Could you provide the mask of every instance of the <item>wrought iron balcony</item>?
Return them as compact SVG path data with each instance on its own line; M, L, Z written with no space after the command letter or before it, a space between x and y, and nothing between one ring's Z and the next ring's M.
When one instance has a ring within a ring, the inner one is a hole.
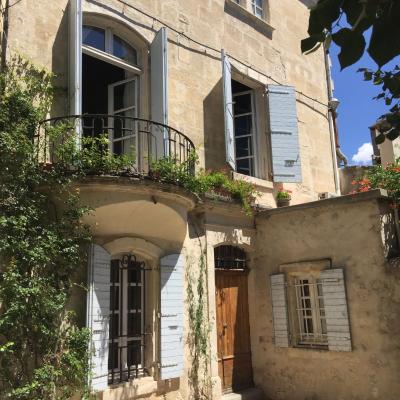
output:
M129 161L129 168L125 172L134 175L147 175L151 173L152 165L156 160L167 158L176 164L186 167L188 173L194 173L194 162L190 156L194 153L194 146L192 141L182 133L168 126L149 120L117 115L93 114L84 114L59 117L48 119L41 123L35 139L38 161L43 164L56 164L60 158L59 150L63 145L74 144L83 149L95 145L97 149L97 155L108 157L114 155Z

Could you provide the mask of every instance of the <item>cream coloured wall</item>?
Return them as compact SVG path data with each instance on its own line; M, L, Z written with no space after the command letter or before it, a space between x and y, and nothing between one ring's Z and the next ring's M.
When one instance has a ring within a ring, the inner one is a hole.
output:
M136 0L129 3L151 16L146 16L117 0L83 0L84 12L106 16L135 31L150 43L161 24L152 18L153 16L198 41L219 51L209 50L172 31L168 31L169 42L168 46L169 124L182 131L193 140L200 156L200 167L217 169L226 167L224 141L220 49L224 48L231 57L240 61L232 60L233 68L240 74L249 77L262 86L276 80L281 83L295 86L298 91L297 100L303 180L302 184L288 184L284 186L293 190L293 204L316 199L319 192L335 192L334 185L327 108L319 103L327 104L327 94L323 53L319 51L307 56L301 55L300 40L306 36L308 13L306 6L298 0L282 0L278 2L269 2L268 23L250 18L251 14L238 11L231 0L183 1L176 0L160 1ZM66 0L48 1L39 0L34 3L23 0L10 10L9 44L11 52L19 52L56 73L56 83L61 89L61 93L54 105L53 115L68 114L66 98L68 69L68 9ZM264 196L258 201L267 206L274 205L272 188L261 187ZM263 137L268 136L268 130L264 128L257 134ZM319 101L311 100L300 93L307 95ZM148 100L142 108L148 109Z
M255 277L249 290L255 294L250 305L259 317L251 322L253 342L257 350L253 355L254 377L256 384L263 388L266 395L273 399L286 400L322 399L327 400L384 399L397 400L400 388L398 376L400 370L399 335L400 328L398 307L400 299L400 275L398 269L390 266L385 257L389 252L388 247L393 239L390 228L386 225L390 215L389 202L370 193L364 195L348 196L295 207L286 212L279 210L263 213L257 219L257 244L254 273ZM280 272L279 266L288 263L330 259L334 268L344 268L353 351L349 352L339 352L293 348L276 348L273 343L273 330L269 275Z

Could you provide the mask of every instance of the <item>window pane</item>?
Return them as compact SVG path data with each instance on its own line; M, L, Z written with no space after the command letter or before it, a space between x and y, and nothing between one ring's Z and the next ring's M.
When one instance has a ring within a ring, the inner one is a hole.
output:
M113 55L124 60L129 63L136 65L137 65L137 53L135 49L122 39L117 36L113 35Z
M135 106L135 87L136 81L132 80L123 84L119 84L114 87L114 107L112 111L115 112L122 109L130 107Z
M247 116L243 116L237 117L235 119L235 135L236 137L246 135L248 135L252 133L252 116L250 115L245 115Z
M139 365L141 364L141 345L140 341L130 341L128 342L127 355L127 362L128 366Z
M235 115L245 113L249 113L252 111L251 106L251 94L249 93L250 94L246 94L234 97L234 113Z
M95 27L87 26L83 26L83 36L82 38L83 44L93 47L102 51L105 51L105 32L103 29Z
M110 318L109 329L109 333L110 339L113 338L115 339L118 338L119 332L119 314L116 314L112 315L111 313Z
M139 286L132 286L128 287L128 309L131 310L140 310L141 308L141 287Z
M236 138L236 157L244 157L251 156L252 154L251 137L244 137L240 138Z
M118 343L110 343L109 346L108 366L109 371L110 370L112 369L116 369L119 367L118 362L118 354L119 350L118 347Z
M128 271L128 283L141 283L141 271L138 266L138 268L130 268Z
M110 310L118 310L119 308L119 287L117 286L110 286Z
M240 174L251 175L252 173L252 159L243 159L241 160L237 160L236 164L237 166L237 172L242 173Z
M110 282L113 283L118 283L119 281L119 260L113 260L111 261L110 278Z
M137 336L141 335L141 320L142 316L141 313L128 313L128 336Z

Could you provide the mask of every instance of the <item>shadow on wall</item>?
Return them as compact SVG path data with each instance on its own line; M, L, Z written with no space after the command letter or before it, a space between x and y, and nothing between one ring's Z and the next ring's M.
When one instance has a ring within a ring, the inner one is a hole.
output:
M381 211L380 219L381 227L381 232L385 258L389 260L400 256L400 251L398 237L398 227L396 228L395 210L386 209Z
M225 156L224 116L222 79L220 79L207 96L203 102L204 128L204 143L205 165L205 169L217 170L226 167Z
M68 114L68 58L68 30L69 6L65 8L64 13L59 25L52 49L52 72L55 76L53 82L53 84L56 89L55 98L52 104L51 113L52 116L59 116Z

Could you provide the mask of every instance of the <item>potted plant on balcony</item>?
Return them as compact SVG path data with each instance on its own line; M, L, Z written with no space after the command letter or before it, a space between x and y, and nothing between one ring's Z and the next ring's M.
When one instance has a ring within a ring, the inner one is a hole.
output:
M276 196L277 206L280 207L288 206L290 205L291 195L292 192L289 190L283 188L283 185L281 185L278 189Z

